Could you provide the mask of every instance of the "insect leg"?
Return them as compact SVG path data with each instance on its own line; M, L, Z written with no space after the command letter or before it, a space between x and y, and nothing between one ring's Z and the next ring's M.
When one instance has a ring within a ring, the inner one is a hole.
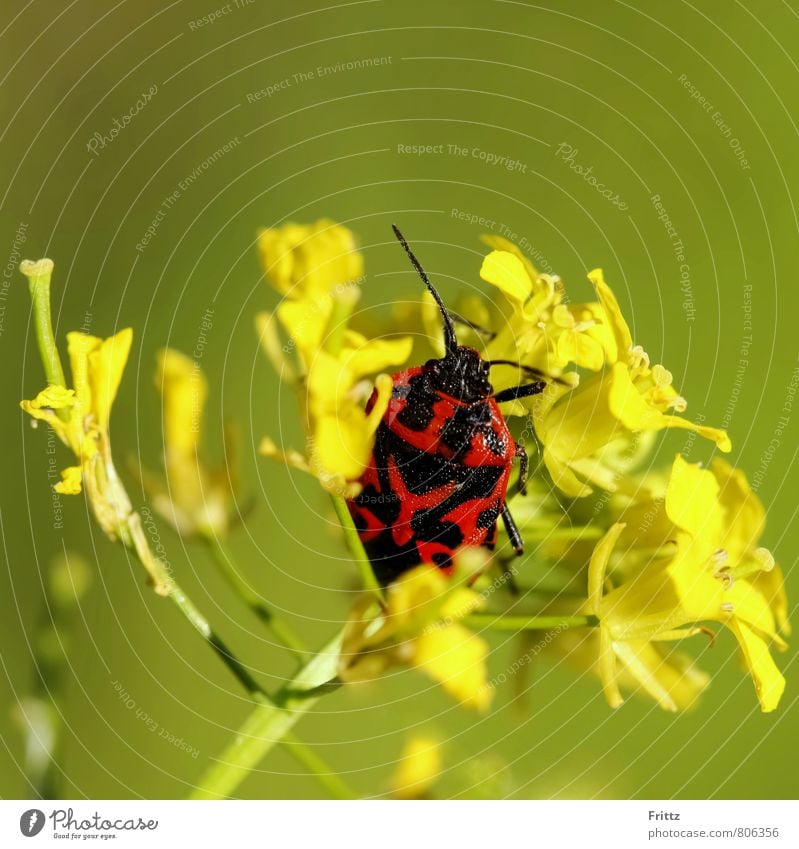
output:
M524 550L524 544L520 533L506 504L503 504L501 513L503 522L511 544L517 556L523 555Z
M526 495L528 478L529 460L525 447L520 443L515 443L515 453L520 462L520 468L518 482L518 490L521 495Z
M547 385L546 381L541 380L535 382L505 389L495 394L494 399L497 403L501 403L526 397L541 393Z

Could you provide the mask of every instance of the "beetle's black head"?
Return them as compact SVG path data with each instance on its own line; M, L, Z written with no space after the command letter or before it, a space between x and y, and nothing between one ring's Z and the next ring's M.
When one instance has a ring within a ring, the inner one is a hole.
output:
M445 355L441 358L428 361L425 366L430 388L444 393L465 403L473 403L486 398L494 392L488 378L491 364L486 362L474 348L458 345L453 322L440 296L428 278L426 273L408 245L404 237L397 227L393 225L393 231L408 255L413 265L435 300L441 312L444 326Z
M424 365L430 388L448 395L464 403L471 404L485 399L493 394L493 388L489 380L490 364L482 358L475 349L465 346L457 346L453 352L448 351L443 358L430 360Z

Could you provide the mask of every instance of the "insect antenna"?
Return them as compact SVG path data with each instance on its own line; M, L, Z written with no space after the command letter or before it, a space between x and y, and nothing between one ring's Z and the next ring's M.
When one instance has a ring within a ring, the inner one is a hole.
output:
M548 374L536 368L510 360L499 359L487 361L488 366L503 365L508 365L516 368L531 376L560 384L560 385L571 386L569 382L557 377Z
M403 235L396 225L392 225L393 232L407 254L411 262L435 300L441 312L444 323L444 334L446 351L449 355L457 350L458 345L453 322L440 296L429 279L426 273L412 251Z

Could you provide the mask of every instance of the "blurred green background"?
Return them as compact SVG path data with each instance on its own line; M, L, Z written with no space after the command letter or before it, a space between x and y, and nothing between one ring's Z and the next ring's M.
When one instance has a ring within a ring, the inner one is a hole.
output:
M326 503L315 483L256 456L254 447L264 433L300 446L294 402L258 351L252 316L277 302L261 276L254 240L257 227L330 215L357 231L367 259L364 305L376 307L420 292L388 228L400 223L447 298L478 282L481 225L460 219L452 210L483 217L529 240L541 267L564 276L574 299L589 297L585 271L602 264L642 344L672 370L693 415L730 429L734 461L754 477L770 518L763 543L776 551L796 600L797 421L784 407L797 369L797 240L799 21L796 4L564 2L357 2L341 4L243 2L33 2L2 20L2 285L0 301L3 568L0 572L0 795L15 798L31 793L22 773L24 739L13 719L16 703L37 688L32 644L49 618L42 583L53 558L66 549L84 554L95 576L71 633L61 706L69 730L58 762L57 792L66 797L181 797L248 711L233 679L169 606L145 587L141 569L91 526L83 498L62 498L63 528L55 528L49 459L67 465L67 453L24 420L17 403L44 383L30 332L27 287L12 267L19 259L51 256L56 262L54 298L58 337L77 327L105 336L126 325L135 328L135 345L112 420L116 457L157 469L161 450L159 403L153 387L154 353L168 343L193 353L207 309L214 312L200 360L212 383L206 444L219 458L223 417L241 423L242 506L255 505L229 543L257 587L312 643L323 642L345 617L356 583ZM611 713L593 680L544 662L536 666L526 714L519 711L507 686L485 718L458 709L414 672L399 671L377 684L336 692L299 724L297 732L366 796L383 793L406 735L431 730L443 740L447 769L441 792L455 793L465 775L491 775L483 792L500 797L796 797L799 779L786 758L799 734L795 648L777 658L789 682L779 712L763 717L726 635L701 660L715 678L697 710L674 717L637 698ZM266 685L276 687L293 668L218 578L203 547L185 544L157 521L171 567L214 624ZM275 749L239 790L244 797L317 797L319 788L285 752ZM115 138L91 147L154 86L150 99ZM490 660L495 674L513 660L513 644L500 638ZM580 165L617 197L614 204L573 167ZM665 459L686 444L673 434L661 440ZM441 145L423 156L402 152L405 145ZM125 478L138 507L144 499L133 475ZM479 153L518 161L511 171ZM708 457L706 446L695 443L691 459ZM162 209L154 237L141 242ZM187 745L164 742L161 728Z

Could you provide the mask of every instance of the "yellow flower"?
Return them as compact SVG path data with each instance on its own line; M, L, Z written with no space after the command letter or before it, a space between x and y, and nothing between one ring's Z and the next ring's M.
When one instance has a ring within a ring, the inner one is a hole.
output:
M531 402L537 434L544 448L543 458L555 484L570 497L590 495L592 483L612 491L616 489L618 474L603 461L603 452L636 434L670 428L688 429L714 441L721 451L728 452L732 447L725 431L693 423L669 411L683 412L686 404L673 387L671 374L661 365L650 366L649 358L642 349L633 346L629 329L621 314L617 301L604 281L601 270L589 273L613 337L613 346L606 359L606 367L571 391L553 385Z
M366 598L355 607L345 630L341 656L340 675L346 682L375 678L393 664L402 663L419 669L463 705L483 711L489 707L493 691L486 679L487 644L458 621L482 605L483 598L430 566L423 565L405 573L387 589L386 611L372 612L372 600Z
M667 515L675 527L673 553L666 561L654 561L616 587L604 592L610 559L625 526L618 522L596 546L589 568L589 595L586 610L599 618L600 628L599 670L607 700L614 707L622 702L617 674L620 662L665 709L676 709L676 703L647 665L639 662L640 649L649 643L668 641L699 633L701 622L718 622L729 628L736 637L764 713L776 709L786 684L769 653L769 643L782 650L786 646L778 635L773 606L780 611L784 596L769 586L767 593L757 582L761 573L774 570L774 560L753 547L758 537L751 532L762 527L751 492L738 476L738 493L720 493L719 481L736 477L727 464L721 464L714 473L676 457L665 501ZM623 560L627 553L625 549L617 554ZM750 518L741 520L747 509Z
M550 374L559 375L570 363L596 372L602 367L614 344L599 303L565 304L565 291L559 277L539 273L535 267L515 245L499 237L483 237L495 249L484 258L480 273L483 279L501 291L508 306L504 314L504 322L496 336L487 346L486 355L488 359L514 359Z
M275 313L260 313L256 322L264 350L281 376L299 386L306 427L305 454L295 451L281 451L269 437L261 441L260 452L316 475L327 490L349 498L358 492L357 483L368 461L377 428L390 400L391 380L387 374L380 375L372 382L367 378L388 368L399 366L409 358L413 346L410 336L370 340L348 327L348 319L361 293L356 285L363 273L362 258L355 251L351 231L325 220L309 227L294 225L262 232L260 244L263 261L272 284L287 296ZM275 315L290 341L282 345ZM368 412L364 409L374 389L375 395Z
M107 474L106 464L110 457L109 427L110 411L117 392L132 343L132 330L126 329L105 340L77 332L67 333L68 349L74 388L51 385L40 392L33 400L21 402L21 408L35 419L45 421L64 444L70 447L80 465L67 468L62 473L63 480L54 487L63 494L78 494L81 490L81 479L91 493L106 486L102 476Z
M208 393L207 381L201 369L189 358L177 350L166 348L159 353L155 384L163 399L164 453L164 466L168 485L166 490L146 475L145 484L155 509L183 535L199 534L214 537L226 534L229 522L229 507L232 491L229 467L210 472L200 458L203 413ZM230 458L233 443L228 438L226 456Z
M421 799L426 797L430 788L434 784L442 769L441 745L437 739L427 736L414 736L407 741L403 749L391 780L392 794L397 799Z
M628 640L619 645L614 672L619 690L645 694L659 703L666 710L679 711L691 708L710 682L710 676L698 667L687 654L674 650L669 644L642 640ZM551 642L551 647L572 666L580 670L587 670L603 682L604 667L600 663L600 629L566 629ZM618 705L614 699L613 706Z
M62 494L78 494L84 489L98 525L113 540L119 540L134 549L148 573L155 590L162 595L169 595L172 583L166 568L151 552L138 514L133 511L130 500L114 466L109 433L110 415L132 344L132 329L125 329L106 340L79 332L67 333L67 343L73 387L68 389L53 334L50 316L50 279L53 269L52 261L46 259L35 262L23 261L19 270L28 278L37 326L37 339L49 385L32 400L23 400L20 407L33 418L46 422L62 442L71 449L78 464L61 471L62 481L54 486Z
M321 219L310 225L289 223L281 227L264 229L259 234L258 244L265 273L269 281L279 293L293 300L314 300L324 297L336 286L360 279L363 275L363 260L351 231L329 219Z

